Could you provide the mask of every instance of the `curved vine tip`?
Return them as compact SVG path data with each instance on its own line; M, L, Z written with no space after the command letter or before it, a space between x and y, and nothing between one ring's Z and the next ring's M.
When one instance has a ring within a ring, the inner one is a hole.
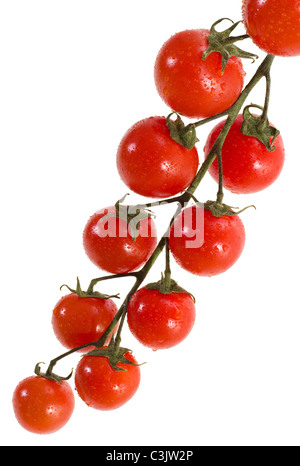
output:
M61 385L62 385L62 381L66 381L70 379L72 377L73 373L73 368L70 374L66 377L63 377L53 373L52 370L54 368L49 366L48 370L45 373L41 372L41 370L40 365L45 363L40 362L36 364L34 372L36 375L47 379L52 380L59 383Z

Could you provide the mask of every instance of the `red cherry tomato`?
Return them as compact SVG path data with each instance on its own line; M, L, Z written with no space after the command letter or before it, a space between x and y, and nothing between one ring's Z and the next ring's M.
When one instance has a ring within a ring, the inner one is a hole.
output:
M13 406L16 418L22 427L33 433L40 434L48 434L56 432L64 426L69 420L74 410L75 402L73 392L70 386L66 381L62 381L61 386L58 382L38 376L32 376L20 382L15 391L13 397Z
M204 62L202 58L203 53L208 47L209 31L204 29L183 31L174 35L164 44L157 57L155 67L155 81L158 93L167 105L179 114L192 118L201 118L208 117L222 112L229 108L238 98L243 88L245 73L240 59L236 57L230 58L222 75L222 58L220 53L212 52Z
M99 356L84 356L79 363L76 369L75 378L75 383L77 391L82 400L90 407L100 410L112 410L120 407L130 400L136 392L140 383L140 368L137 366L120 363L117 364L118 367L125 369L125 371L115 371L110 364L108 358ZM130 353L126 353L125 356L127 360L137 364L136 360Z
M213 216L211 212L200 207L193 206L183 210L176 218L171 228L169 241L170 249L175 259L180 266L186 270L194 274L204 276L213 276L224 272L234 265L240 256L244 248L245 242L245 230L241 220L238 216L227 216L217 217ZM197 220L197 217L203 219L203 224Z
M109 207L94 214L89 220L85 228L83 236L83 241L85 252L92 262L100 268L110 273L117 274L128 273L138 269L147 261L155 249L157 242L157 235L155 225L151 217L141 219L137 238L133 239L133 231L124 218L109 217L103 220L103 217L116 211L115 207Z
M300 55L300 9L298 0L243 0L243 17L247 32L257 46L271 55L288 56L293 56Z
M243 122L243 115L239 115L233 124L226 139L222 149L223 173L223 179L224 187L234 193L242 194L253 193L263 190L268 187L277 179L281 172L284 164L285 154L283 141L281 135L278 136L274 143L276 150L271 152L256 138L243 135L241 131L241 126ZM225 121L218 124L211 132L207 140L204 150L206 158L224 126ZM212 177L218 182L219 178L219 172L217 158L209 170Z
M176 142L170 136L170 132L167 126L166 118L162 117L151 117L137 123L131 128L127 132L120 143L117 155L117 165L120 176L126 185L133 191L143 196L158 198L163 198L175 195L185 190L191 183L196 175L199 163L198 153L196 148L190 149L186 149Z
M169 348L176 345L185 339L192 329L195 321L195 306L192 297L187 293L177 293L163 294L157 290L144 287L136 292L132 297L129 304L127 314L129 327L134 336L144 345L156 350Z
M57 304L53 312L52 319L52 324L54 332L58 340L67 348L71 349L76 348L85 344L99 340L114 318L118 310L116 304L110 299L91 298L81 297L74 292L62 298ZM88 347L81 351L88 351L92 348Z

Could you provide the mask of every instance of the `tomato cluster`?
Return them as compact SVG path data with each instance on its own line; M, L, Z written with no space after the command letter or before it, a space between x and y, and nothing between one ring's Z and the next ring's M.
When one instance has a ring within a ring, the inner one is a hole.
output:
M75 373L75 385L78 395L88 406L100 410L112 410L120 407L130 400L139 387L141 376L140 367L130 350L120 347L120 334L126 315L129 328L140 343L155 350L171 348L184 340L192 331L196 317L195 299L170 277L170 254L183 269L199 276L211 277L225 272L234 265L241 255L245 245L245 229L239 215L222 202L222 187L236 193L255 193L271 185L281 173L284 161L283 140L266 118L266 106L261 118L251 114L246 123L244 114L237 115L226 135L220 151L206 168L219 184L218 200L200 205L189 190L205 166L206 161L199 170L199 156L196 148L195 125L185 127L179 115L190 118L207 118L228 115L242 92L245 74L240 57L248 57L246 53L232 46L234 40L228 40L229 30L216 36L224 41L218 49L207 52L213 42L211 32L205 29L182 31L172 36L159 51L155 64L155 81L158 93L171 110L177 114L177 121L160 116L153 116L138 122L129 129L121 140L117 153L117 167L121 178L129 189L143 196L179 203L180 208L171 223L166 238L158 244L155 223L147 205L137 206L134 212L120 201L113 206L102 208L89 218L83 233L83 246L88 257L95 266L115 276L100 279L114 278L128 274L136 278L138 285L128 296L119 311L112 297L95 292L93 282L86 292L82 291L78 279L78 286L57 303L52 314L53 329L57 339L70 351L84 351ZM61 428L71 417L74 407L74 396L68 381L52 373L55 360L44 375L37 366L36 375L23 380L14 391L13 404L16 417L20 424L29 431L42 434L51 433ZM298 0L243 0L244 23L255 43L270 53L282 55L300 54ZM166 249L166 270L160 281L140 287L148 272L147 266L162 250L162 243ZM211 132L204 147L205 161L211 159L226 128L226 122L222 121ZM183 201L193 199L196 205L185 206ZM224 44L230 48L227 54Z

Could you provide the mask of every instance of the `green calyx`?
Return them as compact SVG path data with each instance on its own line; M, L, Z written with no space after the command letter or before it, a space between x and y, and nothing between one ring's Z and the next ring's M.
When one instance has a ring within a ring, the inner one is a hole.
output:
M72 293L76 293L79 297L85 298L89 298L108 299L115 298L119 299L120 298L119 294L113 295L102 294L102 293L95 291L86 291L86 292L82 290L80 282L78 276L77 278L77 284L76 289L73 289L69 287L69 286L65 284L60 287L61 290L64 286L65 287Z
M37 363L35 367L34 373L38 376L52 380L59 383L61 385L63 380L64 381L68 380L72 377L73 373L73 369L71 372L67 377L63 377L53 373L51 369L48 369L46 373L41 372L40 364L45 364L40 362L41 363Z
M115 204L116 211L108 214L102 217L101 221L103 222L112 217L122 219L126 221L129 226L132 239L135 243L139 233L140 224L142 220L147 219L155 215L149 209L140 209L123 205L122 204L126 198L130 194L127 194Z
M250 111L251 107L257 108L264 111L263 107L253 104L252 104L244 108L243 116L244 120L241 127L241 131L243 135L254 137L260 141L266 147L268 151L272 152L276 150L274 143L276 139L281 132L274 127L269 124L268 118L262 115L258 116L253 115Z
M212 215L216 217L229 216L236 216L240 214L246 210L253 207L255 210L256 208L254 205L248 206L236 212L234 210L239 209L216 201L207 201L204 205L204 209L209 210L212 214Z
M182 146L187 149L192 149L199 140L197 137L196 130L193 125L189 125L188 130L181 118L177 113L173 112L167 117L167 125L170 131L170 137ZM175 114L177 117L175 121L170 118Z
M194 296L188 291L179 286L176 281L172 279L167 277L166 274L162 274L162 279L157 282L148 284L145 289L154 290L158 290L160 293L165 294L178 293L182 293L189 294L195 303L195 301L196 301Z
M126 353L132 353L131 349L120 347L115 341L114 335L113 337L112 335L109 345L106 347L97 348L88 352L85 356L104 357L108 358L110 364L112 368L116 371L127 371L126 369L118 366L117 364L120 363L128 365L136 366L140 366L140 364L136 364L128 360L125 356Z
M227 63L231 56L239 57L241 58L250 59L254 62L259 57L256 55L245 51L236 46L234 43L235 42L248 38L248 35L234 37L230 37L230 35L236 28L241 22L241 21L234 23L231 19L227 18L222 18L214 23L211 28L210 33L208 40L209 42L209 46L203 54L202 60L205 61L212 52L219 52L222 56L222 73L224 73ZM231 27L225 30L220 32L216 31L215 27L224 20L227 20L233 23Z

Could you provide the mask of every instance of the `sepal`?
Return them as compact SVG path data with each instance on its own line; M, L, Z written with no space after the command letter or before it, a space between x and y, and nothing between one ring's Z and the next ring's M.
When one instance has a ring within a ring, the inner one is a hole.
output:
M151 283L147 285L146 284L146 289L158 290L160 293L165 294L178 293L182 293L189 294L195 303L195 298L191 293L180 286L178 284L175 280L171 279L167 281L165 276L166 275L162 274L162 279L157 282Z
M72 293L74 293L83 298L90 298L107 299L111 299L113 298L120 299L119 293L115 295L111 295L103 294L99 292L95 291L90 291L92 292L86 291L86 292L82 290L80 282L78 276L77 278L77 284L76 289L73 289L69 287L69 286L65 284L60 287L61 290L64 286L65 287Z
M170 131L170 137L176 142L182 146L187 149L192 149L199 140L197 137L195 126L191 125L190 124L187 132L186 127L180 116L177 113L173 112L167 117L167 125ZM177 117L175 121L170 118L175 114Z
M231 19L227 18L222 18L214 23L211 28L210 33L208 40L209 42L209 46L203 54L202 59L205 61L212 52L219 52L222 56L222 74L224 73L227 63L231 56L248 59L252 59L253 63L257 59L259 59L257 55L243 50L236 46L234 42L242 39L239 37L235 38L230 36L230 35L240 23L241 21L234 23ZM232 26L224 31L218 32L215 28L218 24L224 20L228 20L233 23Z
M255 210L256 208L254 205L248 206L236 212L234 210L239 209L216 201L207 201L204 205L204 209L209 210L212 214L212 215L216 217L229 216L236 216L240 214L249 208L253 207Z
M117 346L115 342L114 336L112 336L109 345L106 347L97 348L91 351L83 356L104 357L108 358L110 364L112 368L116 371L126 371L126 369L121 367L117 366L118 363L126 364L127 365L139 366L142 364L136 364L128 360L125 356L126 353L133 353L130 349Z
M276 146L274 144L276 139L279 135L280 131L274 127L270 125L268 118L263 118L262 116L258 116L254 115L250 112L250 108L253 107L263 110L263 108L257 105L252 104L244 108L243 114L244 120L241 126L241 130L242 134L247 136L254 137L260 141L267 149L268 151L272 152L276 150Z

